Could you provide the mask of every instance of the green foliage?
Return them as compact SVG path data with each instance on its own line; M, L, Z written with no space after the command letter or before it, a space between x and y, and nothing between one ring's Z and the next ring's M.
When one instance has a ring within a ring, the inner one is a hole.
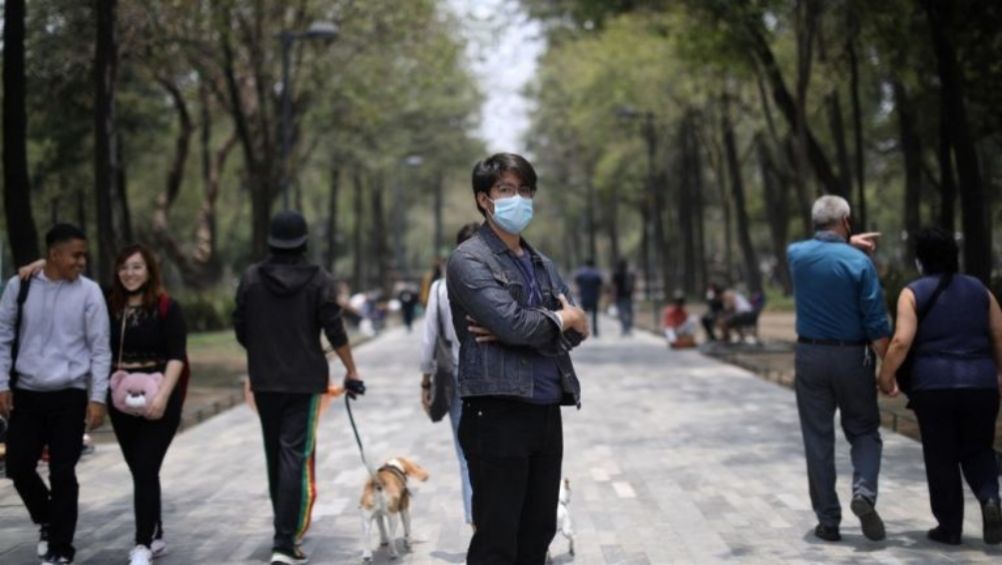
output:
M221 285L214 288L198 292L184 291L175 296L183 311L189 333L218 331L232 327L232 315L235 308L235 290L228 285Z

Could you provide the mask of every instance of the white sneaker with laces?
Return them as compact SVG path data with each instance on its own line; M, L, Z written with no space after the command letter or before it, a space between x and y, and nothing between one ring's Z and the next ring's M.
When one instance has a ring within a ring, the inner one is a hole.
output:
M157 558L167 554L168 552L168 548L166 542L162 539L154 539L151 544L150 548L153 558Z
M153 555L150 549L143 545L137 545L129 552L130 565L151 565Z

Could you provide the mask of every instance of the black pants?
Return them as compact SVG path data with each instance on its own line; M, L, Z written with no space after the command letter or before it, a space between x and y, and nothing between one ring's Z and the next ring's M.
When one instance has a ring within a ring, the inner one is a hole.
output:
M312 508L316 495L314 467L317 419L319 414L320 394L305 394L262 392L255 392L254 396L263 432L270 494L274 518L274 549L291 552L309 529Z
M6 475L13 480L15 488L22 499L34 523L49 526L49 550L68 557L74 556L73 541L78 513L78 485L75 468L81 453L87 402L86 391L74 389L50 392L38 392L17 389L13 391L14 406L8 426ZM49 446L49 469L51 490L43 482L36 469L45 445Z
M468 550L467 563L478 565L510 564L529 565L543 564L547 550L556 532L556 519L561 471L563 443L560 407L535 405L512 399L479 397L465 400L459 430L460 442L467 460L473 492L472 502L475 531Z
M599 337L599 328L598 321L599 307L597 302L595 303L582 303L581 307L585 312L590 313L592 320L591 319L592 336Z
M181 417L182 400L179 387L176 386L169 400L162 419L150 420L118 411L109 400L108 407L111 422L125 460L132 474L134 491L135 543L149 547L155 537L160 538L163 534L161 511L161 491L159 473L166 453L178 429Z
M993 389L945 389L914 391L910 398L919 422L932 511L940 526L952 533L961 534L964 510L963 489L961 479L961 470L978 501L999 497L998 467L993 448L996 418L999 410L999 393Z
M710 341L715 341L716 339L715 329L717 321L717 314L712 312L708 312L701 317L702 325L707 335L707 339Z

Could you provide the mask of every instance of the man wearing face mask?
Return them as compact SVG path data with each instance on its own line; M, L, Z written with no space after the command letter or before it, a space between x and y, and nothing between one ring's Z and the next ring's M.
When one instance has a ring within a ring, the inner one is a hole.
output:
M555 531L563 448L561 405L580 405L580 386L568 353L588 335L586 313L569 302L567 287L551 260L529 245L520 235L532 220L537 177L532 165L518 154L499 153L475 164L471 181L476 206L486 220L476 234L456 249L447 266L447 289L460 350L458 381L463 405L458 437L467 459L473 491L473 521L476 529L468 551L468 564L501 563L542 564Z
M890 330L883 294L874 265L864 251L873 251L876 234L851 235L850 206L844 198L828 195L820 198L813 204L812 217L816 232L812 239L789 245L788 256L794 287L798 341L795 354L795 388L807 463L810 498L819 522L815 529L815 536L826 541L838 541L841 509L835 488L836 474L834 455L834 416L836 408L840 411L842 427L850 443L853 474L851 510L860 520L863 533L870 540L885 539L884 525L875 508L882 447L876 389L874 352L882 358L886 351Z

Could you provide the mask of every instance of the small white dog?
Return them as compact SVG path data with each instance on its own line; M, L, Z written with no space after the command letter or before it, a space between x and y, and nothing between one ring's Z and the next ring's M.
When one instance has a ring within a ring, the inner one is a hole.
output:
M377 523L380 533L381 545L388 545L391 558L395 559L399 557L396 545L397 516L399 516L404 528L404 538L403 542L405 551L410 551L410 541L411 525L409 512L411 493L407 486L408 477L413 477L421 481L426 481L429 475L424 469L411 460L403 457L398 457L389 460L375 472L378 479L369 478L366 482L360 501L360 508L363 525L363 562L372 562L371 534L373 521Z
M558 499L557 518L557 526L559 531L568 541L569 544L568 555L575 556L574 541L574 535L571 516L569 510L569 506L571 499L571 491L569 479L565 478L561 481ZM547 553L547 562L552 563L552 557Z

